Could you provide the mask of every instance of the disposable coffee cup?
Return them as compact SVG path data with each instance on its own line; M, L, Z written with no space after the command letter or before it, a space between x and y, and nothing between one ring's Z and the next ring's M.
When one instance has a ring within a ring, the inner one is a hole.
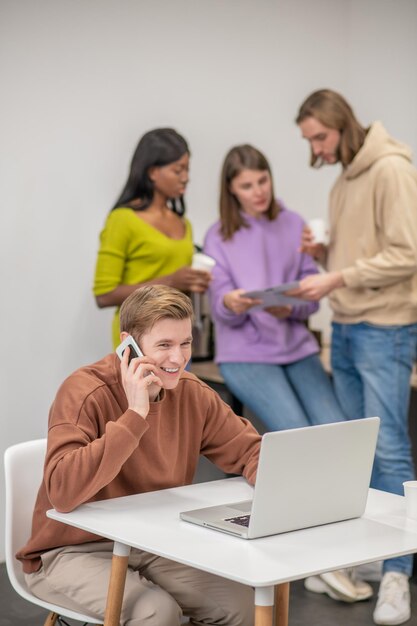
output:
M406 507L406 517L412 519L417 520L417 479L416 480L403 482L404 491Z
M193 255L192 262L192 268L194 269L206 271L211 272L214 267L216 263L215 259L201 252L198 252Z
M316 218L309 221L308 226L312 232L315 244L328 244L328 232L326 223L324 219Z

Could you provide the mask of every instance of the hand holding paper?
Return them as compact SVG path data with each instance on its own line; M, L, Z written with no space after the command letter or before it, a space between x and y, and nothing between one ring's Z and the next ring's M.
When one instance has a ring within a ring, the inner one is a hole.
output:
M230 310L234 313L238 315L244 313L249 309L255 307L253 306L257 304L261 304L261 300L256 299L248 297L246 292L242 289L237 289L225 294L223 299L224 305Z
M264 311L268 313L277 319L284 319L288 318L291 314L292 310L292 306L288 305L284 306L278 306L268 307L264 308Z
M331 273L315 274L311 275L301 280L298 287L291 290L291 296L297 298L302 298L311 301L317 301L330 293L334 289L345 286L343 276L341 272L329 272Z

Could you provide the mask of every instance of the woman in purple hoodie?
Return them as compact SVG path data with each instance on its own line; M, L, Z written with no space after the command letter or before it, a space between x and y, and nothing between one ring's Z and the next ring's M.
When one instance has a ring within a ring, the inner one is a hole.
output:
M311 257L298 251L304 224L300 216L284 207L280 201L275 200L270 166L264 155L248 144L231 148L225 159L221 177L220 220L210 228L205 238L204 251L216 260L209 291L212 315L215 324L216 360L227 385L234 395L260 418L268 430L277 430L345 420L344 415L335 397L330 379L322 367L319 357L319 346L304 322L317 310L317 304L311 303L260 308L259 301L245 296L246 292L268 288L301 279L318 271Z

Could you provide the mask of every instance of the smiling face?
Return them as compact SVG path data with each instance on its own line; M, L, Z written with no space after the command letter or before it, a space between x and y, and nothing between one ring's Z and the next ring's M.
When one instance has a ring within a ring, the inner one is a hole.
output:
M267 211L270 206L272 197L272 183L270 173L266 170L258 170L244 169L230 181L230 191L236 198L242 210L249 215L254 217L258 217Z
M192 332L191 320L189 318L181 320L166 318L155 323L151 330L143 335L139 344L143 353L148 357L153 359L158 369L157 374L163 382L163 388L168 389L174 389L177 385L182 374L191 356Z
M148 175L154 185L154 190L167 198L177 198L184 194L187 185L189 180L189 162L190 158L187 152L181 158L167 165L161 166L153 166L148 171Z
M303 138L309 141L311 148L313 154L323 162L329 164L335 164L340 160L339 155L339 148L341 133L336 129L330 128L324 125L314 117L307 117L299 123Z

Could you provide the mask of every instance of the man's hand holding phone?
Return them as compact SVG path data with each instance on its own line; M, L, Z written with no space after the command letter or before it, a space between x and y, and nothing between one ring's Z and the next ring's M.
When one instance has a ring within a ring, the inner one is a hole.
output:
M128 407L133 410L146 419L149 412L149 406L150 402L156 399L162 387L162 382L157 373L157 368L150 358L143 355L135 342L133 345L133 352L141 356L136 356L130 360L130 356L132 348L129 340L123 350L117 350L119 357L121 357L121 370L122 382L128 402Z

